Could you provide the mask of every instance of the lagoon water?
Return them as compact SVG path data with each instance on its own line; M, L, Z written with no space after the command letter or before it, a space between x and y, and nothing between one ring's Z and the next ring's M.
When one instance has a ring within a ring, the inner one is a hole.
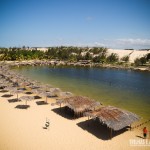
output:
M64 91L69 91L77 95L87 96L94 99L99 101L105 105L111 105L126 109L135 113L141 116L143 120L150 119L150 72L143 72L123 70L111 69L97 68L93 68L59 67L43 67L45 66L38 67L34 67L28 66L30 67L21 67L17 70L24 75L31 78L42 82L47 83L60 88Z

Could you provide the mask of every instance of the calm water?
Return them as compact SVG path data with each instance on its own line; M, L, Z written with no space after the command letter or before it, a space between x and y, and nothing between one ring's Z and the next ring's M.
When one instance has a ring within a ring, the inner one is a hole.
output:
M22 67L17 70L26 76L43 82L44 83L49 83L55 87L59 87L64 91L69 91L77 95L81 95L90 97L101 102L105 105L111 105L126 109L135 113L139 115L145 119L150 119L150 73L146 72L141 72L122 70L109 69L91 68L57 67L58 68L42 67Z

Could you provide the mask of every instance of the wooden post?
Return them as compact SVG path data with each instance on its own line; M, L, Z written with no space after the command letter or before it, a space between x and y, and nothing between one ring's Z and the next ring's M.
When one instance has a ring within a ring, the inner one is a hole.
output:
M89 125L89 115L88 117L88 127Z
M130 132L132 128L131 125L130 123L130 125Z
M110 139L112 139L112 128L110 128Z
M61 102L60 104L60 112L61 110Z

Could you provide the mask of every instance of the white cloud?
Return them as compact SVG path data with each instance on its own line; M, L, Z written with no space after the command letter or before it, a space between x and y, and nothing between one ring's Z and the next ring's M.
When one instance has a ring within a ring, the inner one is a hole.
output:
M98 42L94 42L94 46L103 47L105 47L105 44L103 43Z
M149 46L150 46L150 39L118 39L115 41L119 44L126 45L142 45L145 46L143 45L147 46L146 45Z
M126 49L130 48L137 49L146 49L150 48L150 39L134 39L130 38L126 39L103 39L96 41L91 42L89 41L84 41L86 40L82 41L82 39L79 43L79 40L75 40L71 42L71 41L63 39L63 38L60 37L55 40L55 45L73 46L85 47L89 46L87 47L104 47L118 49Z
M87 18L86 16L86 21L90 21L93 20L93 17L89 16Z
M106 45L106 47L111 48L126 49L126 48L141 49L149 49L150 47L150 39L143 39L137 38L139 39L127 38L126 39L124 38L120 39L107 39L103 40L104 45Z
M75 44L75 46L79 46L84 47L88 46L89 47L105 47L105 44L98 42L92 42L90 43L79 43Z

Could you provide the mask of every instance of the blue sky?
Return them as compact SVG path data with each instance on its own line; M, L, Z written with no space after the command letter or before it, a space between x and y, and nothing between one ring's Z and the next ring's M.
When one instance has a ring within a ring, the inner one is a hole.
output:
M133 48L137 49L144 48L150 48L150 0L0 0L0 47L14 47L12 46L20 47L24 45L32 47L36 46L40 47L53 46L59 46L63 45L70 46L104 46L110 48Z

